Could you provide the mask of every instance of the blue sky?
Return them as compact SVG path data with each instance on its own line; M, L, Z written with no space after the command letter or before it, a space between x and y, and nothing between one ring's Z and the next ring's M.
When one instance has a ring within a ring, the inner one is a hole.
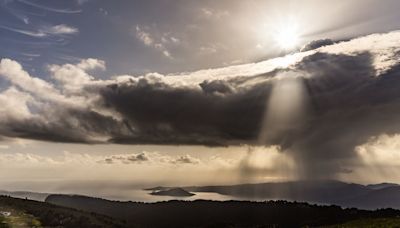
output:
M281 26L286 26L294 21L299 24L302 37L300 45L312 40L321 38L344 39L376 32L384 32L397 29L399 2L390 0L378 1L336 1L332 3L317 1L277 1L273 0L259 1L178 1L168 0L132 1L120 0L116 1L96 0L2 0L0 7L0 57L7 57L18 61L24 65L28 71L43 77L47 76L46 64L77 63L80 59L93 58L105 60L107 64L107 71L97 74L101 77L120 74L142 74L148 72L158 72L163 73L180 72L252 62L283 54L274 41L274 34Z

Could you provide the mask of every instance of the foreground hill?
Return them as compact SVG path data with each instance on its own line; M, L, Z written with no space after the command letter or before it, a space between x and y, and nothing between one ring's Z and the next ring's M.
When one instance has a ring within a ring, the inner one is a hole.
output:
M103 215L81 211L74 209L59 206L43 202L13 198L6 196L0 196L0 223L1 221L0 227L51 227L78 228L82 227L87 228L122 228L127 226L120 220Z
M151 203L121 202L83 196L71 195L49 195L45 202L53 204L106 215L127 221L128 226L133 227L137 226L150 227L259 227L269 226L282 227L324 226L344 223L352 220L363 219L388 218L394 218L400 215L400 211L389 209L373 211L360 210L356 209L343 209L337 206L320 206L303 203L280 201L259 202L237 201L207 201L203 200L189 201L174 201Z

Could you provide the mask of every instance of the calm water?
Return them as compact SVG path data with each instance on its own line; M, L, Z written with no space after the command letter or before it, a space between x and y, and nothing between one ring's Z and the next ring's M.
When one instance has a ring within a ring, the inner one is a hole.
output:
M190 200L188 201L200 199L209 200L215 200L222 201L235 199L235 198L231 196L227 196L216 193L192 192L197 195L186 197L182 197L162 196L152 195L148 194L152 191L147 191L139 189L137 190L132 190L128 192L123 193L116 196L115 195L103 194L98 194L98 198L99 197L112 200L129 201L152 202L164 201L173 200Z

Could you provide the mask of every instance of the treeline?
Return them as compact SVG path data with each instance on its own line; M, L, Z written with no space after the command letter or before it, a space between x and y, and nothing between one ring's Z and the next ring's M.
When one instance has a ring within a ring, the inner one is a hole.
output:
M354 209L344 209L338 206L321 206L304 203L281 201L256 202L242 201L224 201L226 202L201 200L191 201L174 201L151 203L120 202L82 196L58 195L50 195L46 200L46 202L87 211L103 214L119 219L123 219L127 221L128 226L132 227L137 226L142 227L290 227L321 226L338 224L357 219L372 218L388 218L395 217L400 215L400 211L391 209L384 209L373 211Z

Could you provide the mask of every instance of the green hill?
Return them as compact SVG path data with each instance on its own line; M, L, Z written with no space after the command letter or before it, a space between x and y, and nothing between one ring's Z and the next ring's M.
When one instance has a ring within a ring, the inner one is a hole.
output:
M308 227L314 227L340 224L359 219L394 218L400 215L400 211L391 209L384 209L372 211L355 209L356 208L344 209L338 206L322 206L305 203L281 201L254 202L246 201L210 201L206 200L184 201L178 201L174 200L170 201L153 203L127 202L113 201L97 198L74 195L49 195L46 202L96 213L103 214L116 218L126 220L129 227Z
M53 227L76 228L82 227L89 228L121 228L126 227L122 220L120 220L103 215L78 210L50 204L48 203L14 198L6 196L0 196L0 228L13 227Z

